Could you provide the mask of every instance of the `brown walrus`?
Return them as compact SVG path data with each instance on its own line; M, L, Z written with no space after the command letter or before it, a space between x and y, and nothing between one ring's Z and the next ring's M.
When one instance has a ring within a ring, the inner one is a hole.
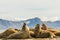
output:
M24 23L23 28L22 26L21 32L19 32L12 34L6 38L10 39L21 39L30 38L31 37L29 31L29 29L26 23Z
M21 31L28 32L29 34L29 28L26 23L24 23L22 28Z
M8 29L2 33L0 34L0 38L5 38L11 34L18 32L19 31L14 30L16 29L10 28Z
M34 35L36 38L39 37L39 34L41 30L41 28L39 24L37 24L34 30L35 30L34 33Z

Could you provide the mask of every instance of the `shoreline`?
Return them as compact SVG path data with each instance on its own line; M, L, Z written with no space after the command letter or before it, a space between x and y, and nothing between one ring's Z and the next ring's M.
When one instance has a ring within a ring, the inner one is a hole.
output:
M33 38L31 39L0 39L1 40L60 40L60 38Z

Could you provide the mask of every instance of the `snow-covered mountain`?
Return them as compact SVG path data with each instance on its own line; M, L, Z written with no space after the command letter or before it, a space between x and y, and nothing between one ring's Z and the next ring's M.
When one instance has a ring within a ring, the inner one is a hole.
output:
M60 20L56 20L58 21L50 22L52 21L47 21L46 24L48 27L55 28L59 28L60 30Z
M23 23L26 22L27 23L29 27L33 27L34 26L38 23L41 24L43 22L38 18L36 17L31 19L20 21L10 21L2 19L0 19L0 29L6 29L10 27L14 28L18 28L22 27Z

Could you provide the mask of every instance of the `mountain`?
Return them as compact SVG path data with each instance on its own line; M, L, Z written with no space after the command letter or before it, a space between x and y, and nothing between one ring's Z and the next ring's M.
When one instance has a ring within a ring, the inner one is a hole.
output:
M41 24L43 22L40 20L41 19L36 17L31 19L20 21L10 21L2 19L0 19L0 30L7 29L11 27L14 28L20 29L23 25L24 22L28 24L29 27L34 27L37 23Z
M41 19L37 17L29 19L26 20L18 21L12 21L1 19L0 20L0 31L3 30L5 30L11 27L14 28L20 29L23 25L24 22L27 23L30 28L35 26L36 24L40 24L41 25L43 23ZM53 22L49 21L45 21L45 22L48 27L55 28L60 28L60 20L58 20Z
M60 29L60 20L56 20L58 21L50 22L52 21L48 21L47 20L46 25L52 28L56 28Z
M42 24L42 20L41 22L40 18L34 17L36 18L29 19L24 22L29 22L28 25L29 27L33 27L37 24Z

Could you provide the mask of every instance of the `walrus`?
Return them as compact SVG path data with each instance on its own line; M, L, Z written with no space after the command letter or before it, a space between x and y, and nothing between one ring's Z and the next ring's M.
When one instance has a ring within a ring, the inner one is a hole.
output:
M22 28L21 31L10 35L6 38L11 39L23 39L30 38L31 37L29 31L29 29L26 23L24 23Z
M40 24L37 24L34 30L35 30L34 33L34 37L37 37L35 38L39 37L39 34L41 29Z
M17 32L19 31L14 30L16 29L10 28L8 29L2 33L0 34L0 38L5 38L9 36L9 35Z
M22 28L21 31L28 32L29 34L29 28L26 23L24 23Z

